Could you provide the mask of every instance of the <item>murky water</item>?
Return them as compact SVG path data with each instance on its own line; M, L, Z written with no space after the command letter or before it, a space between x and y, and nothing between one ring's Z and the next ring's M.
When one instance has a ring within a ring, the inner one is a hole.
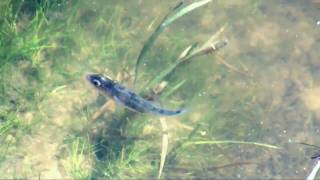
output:
M314 165L310 158L315 151L299 142L319 145L320 121L320 70L320 1L261 1L257 0L233 1L213 1L176 21L164 31L144 59L135 86L132 82L135 60L144 43L163 17L176 3L172 1L107 1L99 0L87 2L82 0L75 2L68 1L48 9L47 17L31 40L26 35L24 43L31 41L29 46L43 41L32 41L38 37L49 44L31 55L31 62L25 57L1 66L1 99L4 105L0 106L1 134L9 148L1 147L1 152L7 155L1 157L0 171L8 177L75 178L102 178L157 177L160 159L162 132L158 117L150 115L137 114L118 106L108 107L112 110L93 122L91 117L104 103L106 98L99 95L83 78L87 72L104 73L136 91L143 90L145 84L175 61L180 54L186 47L195 42L203 43L221 28L226 27L219 39L227 39L228 45L217 52L196 58L178 68L169 76L165 78L168 84L162 95L153 99L163 106L173 108L183 105L189 110L184 115L165 119L168 125L169 151L162 175L166 179L177 178L306 178ZM29 26L33 7L29 4L20 9L26 14L18 22L18 33ZM251 144L201 144L201 142L218 141L242 141L268 144L277 146L282 149L274 149ZM3 131L10 113L16 115L20 125L8 131ZM166 97L166 94L180 83L179 89ZM17 40L18 49L24 47ZM31 36L33 32L24 33Z

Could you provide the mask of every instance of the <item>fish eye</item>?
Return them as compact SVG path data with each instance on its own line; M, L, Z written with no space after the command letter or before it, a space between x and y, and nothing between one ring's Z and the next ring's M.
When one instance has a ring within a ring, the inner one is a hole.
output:
M98 80L94 79L92 82L94 85L98 87L101 86L101 82Z

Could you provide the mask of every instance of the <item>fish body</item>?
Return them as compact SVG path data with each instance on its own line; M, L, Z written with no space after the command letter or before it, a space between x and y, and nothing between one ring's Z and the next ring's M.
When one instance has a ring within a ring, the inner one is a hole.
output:
M183 113L185 109L172 110L164 109L145 99L138 95L134 92L126 88L120 84L100 74L90 74L88 75L87 76L87 80L96 88L101 91L105 94L110 97L118 103L134 111L136 111L142 113L151 113L159 115L170 116L179 115Z

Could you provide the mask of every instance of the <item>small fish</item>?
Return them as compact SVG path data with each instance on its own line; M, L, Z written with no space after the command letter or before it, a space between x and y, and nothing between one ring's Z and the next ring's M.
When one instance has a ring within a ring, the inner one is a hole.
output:
M96 88L101 91L109 97L110 97L118 103L134 111L142 113L146 113L148 112L159 115L170 116L179 115L186 111L183 109L174 110L170 110L164 109L145 99L116 82L100 74L88 74L86 77L89 82Z

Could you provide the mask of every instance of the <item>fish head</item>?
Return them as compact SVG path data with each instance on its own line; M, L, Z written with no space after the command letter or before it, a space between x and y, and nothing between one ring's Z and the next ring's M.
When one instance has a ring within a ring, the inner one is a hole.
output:
M90 83L92 85L99 90L100 90L104 92L110 93L112 91L113 85L114 87L115 82L109 78L104 76L100 74L90 74L86 75L86 78Z

